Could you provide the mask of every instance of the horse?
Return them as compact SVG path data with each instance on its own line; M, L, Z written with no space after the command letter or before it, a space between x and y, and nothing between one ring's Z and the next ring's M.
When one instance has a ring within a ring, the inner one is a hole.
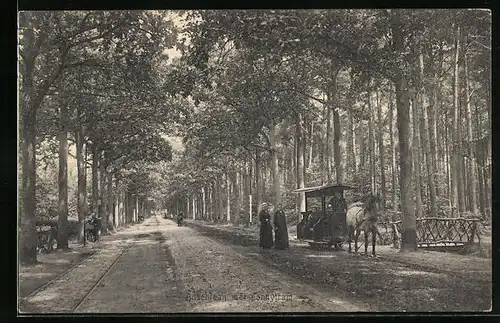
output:
M375 249L377 232L380 237L376 224L379 212L381 199L377 196L369 195L364 202L359 202L351 204L348 208L346 219L348 233L349 251L351 253L351 244L352 238L354 235L355 251L357 254L358 248L357 244L359 235L363 230L365 241L365 254L367 254L368 242L368 236L371 232L372 238L372 255L375 256Z

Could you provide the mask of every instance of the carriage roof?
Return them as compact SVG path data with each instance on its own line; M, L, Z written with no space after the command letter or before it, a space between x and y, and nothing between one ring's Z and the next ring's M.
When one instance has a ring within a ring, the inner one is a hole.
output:
M326 195L332 195L336 192L342 192L345 190L352 190L356 188L350 186L344 185L333 184L329 184L327 185L326 185L311 187L302 188L292 191L296 193L305 192L307 197L320 197Z

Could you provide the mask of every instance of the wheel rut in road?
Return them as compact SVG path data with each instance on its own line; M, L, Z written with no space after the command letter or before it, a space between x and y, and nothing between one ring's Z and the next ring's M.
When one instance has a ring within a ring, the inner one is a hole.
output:
M97 281L105 274L115 261L124 251L127 246L124 242L100 251L99 251L52 281L48 284L22 300L22 308L29 312L54 313L71 313L75 308L94 286Z
M153 312L177 312L182 310L183 303L182 290L175 273L175 263L164 246L166 239L158 229L159 222L154 218L150 218L142 226L118 235L114 242L108 243L106 247L51 281L26 297L20 300L20 308L22 313L69 313L73 312L96 313L130 313Z
M322 292L280 271L265 265L242 252L238 252L229 246L207 237L188 227L178 227L171 221L163 220L164 233L168 238L167 243L176 261L176 266L185 289L187 311L192 312L323 312L366 311L370 309L365 305L346 301L333 293Z
M119 261L96 290L91 293L85 303L80 308L80 312L117 313L173 313L185 311L185 298L182 284L178 278L174 259L165 244L167 238L159 231L139 234L142 239L136 242Z

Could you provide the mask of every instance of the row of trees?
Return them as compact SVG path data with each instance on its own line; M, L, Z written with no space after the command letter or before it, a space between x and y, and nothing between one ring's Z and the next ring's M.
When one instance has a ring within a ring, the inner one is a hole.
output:
M19 12L19 67L21 152L20 246L20 260L25 263L36 263L37 236L36 231L37 210L36 191L44 185L36 185L41 163L49 164L58 158L58 248L68 249L68 156L73 144L78 169L77 204L79 226L79 239L83 239L83 222L89 212L100 213L105 230L129 222L137 221L138 215L151 207L149 186L148 163L171 159L171 147L162 136L168 129L168 120L177 117L176 103L168 100L167 84L157 72L157 65L165 60L164 49L174 45L176 35L167 13L138 11L86 12L44 12ZM87 195L91 194L89 204Z
M248 214L251 206L258 207L264 198L275 203L292 201L292 197L284 192L309 185L334 182L366 187L382 196L387 206L400 211L404 229L402 249L416 250L415 218L426 215L463 216L465 212L490 214L491 180L490 46L491 16L487 10L264 10L238 11L194 11L186 19L187 40L181 47L184 56L173 67L186 95L191 95L196 106L192 118L186 121L183 131L186 150L176 169L182 176L169 177L167 192L171 206L182 207L195 216L239 221L240 214ZM304 211L304 195L297 202L297 210Z
M140 11L86 12L22 12L19 16L19 67L21 152L20 260L31 264L36 258L37 181L43 163L58 161L58 247L67 248L68 186L68 156L74 148L78 171L77 206L81 239L83 222L89 211L100 212L106 229L134 220L138 209L145 209L150 199L173 209L186 208L189 214L214 220L247 221L263 200L296 204L292 189L329 182L346 183L380 193L388 207L400 210L403 223L403 249L416 249L415 216L446 214L461 215L465 212L488 214L491 197L491 117L490 56L491 16L487 10L239 10L230 11L195 11L186 13L184 27L175 26L168 12ZM185 150L177 155L164 138L165 134L182 136ZM164 50L175 45L183 56L170 62ZM298 212L305 208L303 193L296 202Z

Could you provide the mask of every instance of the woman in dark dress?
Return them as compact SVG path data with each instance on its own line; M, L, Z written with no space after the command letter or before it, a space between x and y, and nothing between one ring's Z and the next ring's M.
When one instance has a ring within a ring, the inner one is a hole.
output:
M277 210L274 215L275 237L275 248L283 250L288 249L289 245L288 233L287 229L286 218L282 208L282 204L277 204Z
M270 215L269 213L267 204L263 204L262 209L259 214L260 226L260 239L259 246L265 249L270 249L273 245L272 227L270 221Z

